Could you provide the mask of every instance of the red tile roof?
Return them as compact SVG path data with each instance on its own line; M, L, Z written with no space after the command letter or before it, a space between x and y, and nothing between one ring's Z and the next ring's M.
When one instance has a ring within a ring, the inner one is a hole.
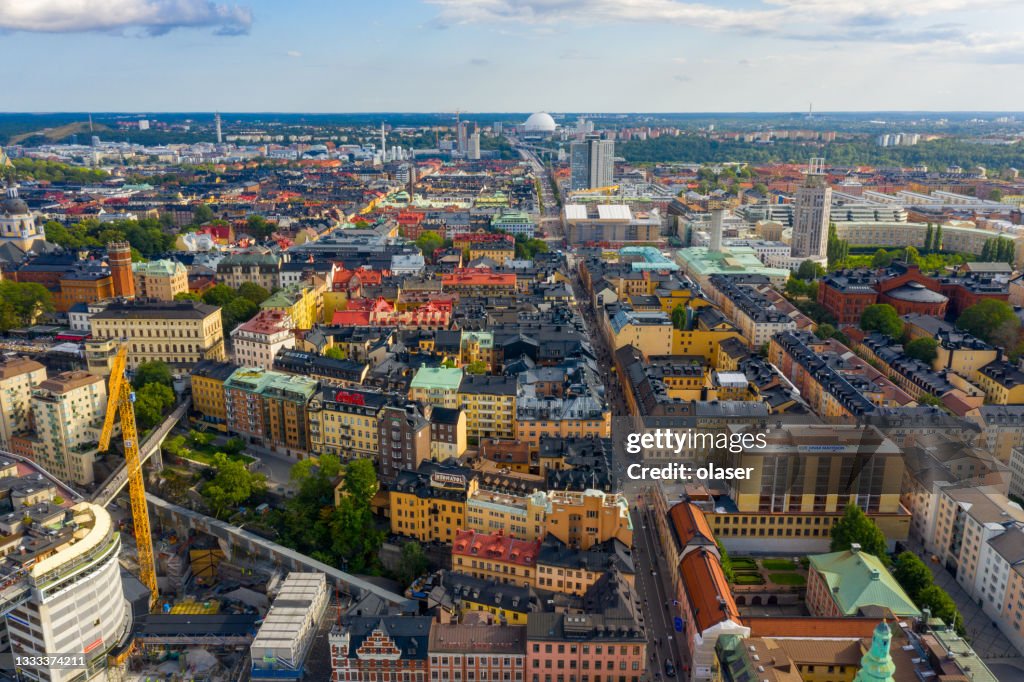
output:
M685 547L695 540L704 540L703 544L715 543L714 535L703 512L695 505L689 502L680 502L672 507L669 511L669 515L678 538L682 547Z
M696 623L698 632L704 632L715 625L730 620L737 623L741 622L739 612L717 556L709 550L702 548L688 554L681 560L679 569L690 607L692 617Z
M820 617L766 617L746 617L743 623L751 629L750 637L819 637L823 636L838 637L870 638L880 619L876 618L842 617L838 618Z
M467 556L527 566L535 566L540 549L541 540L529 541L519 540L505 535L500 532L489 534L478 533L472 530L465 530L457 533L452 545L452 551L453 555Z
M515 274L497 274L486 271L478 272L462 272L442 275L442 287L488 285L515 287L517 278Z

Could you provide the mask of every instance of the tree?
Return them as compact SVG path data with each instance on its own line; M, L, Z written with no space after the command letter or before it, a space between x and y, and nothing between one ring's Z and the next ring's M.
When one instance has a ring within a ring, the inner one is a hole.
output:
M161 416L172 408L176 401L175 395L172 389L164 384L160 383L150 383L143 386L136 391L136 402L144 400L151 401L152 405L156 407Z
M720 562L724 576L731 584L735 579L735 574L731 559L727 551L720 541L716 542L720 557Z
M247 218L245 231L249 235L258 240L264 240L273 234L275 229L275 225L266 221L262 216L256 215L251 215Z
M237 294L232 288L224 284L218 284L203 293L202 298L203 302L212 305L223 307L236 298ZM226 324L223 326L228 329Z
M931 571L917 555L909 551L904 551L897 557L893 569L893 575L897 581L915 603L917 603L920 593L934 582Z
M1001 189L997 188L993 188L989 193L989 200L999 202L1003 199L1003 193Z
M335 346L331 346L323 352L323 356L326 357L338 360L345 360L345 354L343 350L339 347Z
M932 337L921 337L908 342L904 347L904 353L908 356L919 360L929 365L937 358L937 342Z
M270 297L270 293L264 288L252 282L244 282L237 288L237 295L250 301L257 305L263 303L266 299Z
M837 329L832 324L825 323L818 326L815 332L816 336L821 339L828 339L833 337L837 333Z
M937 251L942 251L943 247L942 236L942 224L936 224L934 233L933 238L933 250L939 252Z
M873 304L865 308L862 314L859 327L866 332L877 331L893 339L900 338L903 332L903 323L894 307L888 304Z
M429 566L428 560L422 549L421 545L416 542L407 542L402 546L397 571L399 579L403 585L409 585L418 577L424 574L427 570Z
M490 369L486 362L479 360L467 365L465 369L466 373L478 375L488 374Z
M937 407L942 404L940 399L931 393L926 392L921 394L918 398L917 402L922 405L933 406Z
M54 308L50 291L40 283L20 283L4 279L0 284L0 331L5 332L16 327L34 324L39 316L46 312L52 312Z
M548 243L540 239L528 238L518 234L515 239L515 254L516 258L528 260L534 259L537 254L546 253L549 251Z
M237 455L243 452L245 448L245 441L240 438L235 437L228 439L224 445L224 451L229 455Z
M930 222L927 224L923 247L926 250L930 250L932 247L933 233L933 228Z
M847 260L849 253L849 244L846 240L838 239L837 231L834 223L830 223L828 228L827 247L826 256L829 269L832 270L838 269ZM802 279L809 279L805 277Z
M816 279L824 274L824 271L821 265L811 260L804 260L799 266L796 275L800 280L807 281Z
M444 240L438 232L430 230L424 230L415 241L415 244L427 258L432 258L434 252L443 246Z
M347 495L359 503L369 508L371 500L378 490L379 486L372 460L361 458L349 462L345 467L343 482L343 489Z
M133 408L138 426L144 429L149 429L157 425L162 420L162 404L157 400L153 398L141 395L137 395Z
M671 317L672 323L674 328L680 330L685 330L687 323L687 313L685 308L681 304L677 304L672 310Z
M173 389L173 376L170 367L165 363L161 361L141 362L136 369L133 381L132 380L133 387L137 390L148 384L155 383L162 384Z
M203 302L202 296L200 294L192 292L182 292L174 295L174 301L188 301Z
M892 255L884 249L879 248L873 255L871 263L873 268L884 268L890 266L893 261Z
M235 507L249 499L252 495L261 492L265 489L265 479L262 474L252 474L241 461L229 459L224 453L219 452L214 455L213 466L216 471L215 477L202 487L201 494L217 518L222 518Z
M183 452L187 449L185 445L185 437L180 435L173 435L166 438L162 445L162 451L170 456L176 457L181 456Z
M987 342L994 343L997 338L1005 342L1009 332L1015 332L1020 328L1020 323L1015 314L1013 308L1006 303L995 299L983 299L976 304L965 309L956 322L956 327L968 333Z
M855 504L849 504L846 509L843 517L832 527L830 548L832 552L849 550L853 543L858 543L863 551L884 560L886 558L887 546L885 535L877 525Z
M928 608L933 616L940 618L948 625L952 626L961 635L964 631L963 618L950 595L937 585L932 584L922 589L919 593L916 602L919 608Z
M787 280L783 291L792 298L802 298L807 297L808 291L808 283L791 273Z
M224 329L228 330L232 330L239 325L249 320L259 312L259 306L251 301L245 298L238 297L227 303L222 309L222 324Z
M194 429L191 429L188 434L188 442L194 447L202 447L208 445L214 441L214 435Z
M212 209L207 204L197 204L193 209L193 222L200 225L208 222L212 220L214 216Z
M909 264L920 266L921 262L920 252L914 246L906 246L903 251L903 260Z

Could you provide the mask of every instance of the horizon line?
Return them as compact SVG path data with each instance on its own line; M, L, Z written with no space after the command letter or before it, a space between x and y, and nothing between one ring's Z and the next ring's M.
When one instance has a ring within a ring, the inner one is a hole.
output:
M231 111L222 109L200 110L196 109L170 110L149 109L145 110L111 110L107 111L89 110L51 110L29 111L0 110L0 115L20 115L33 116L70 114L99 115L186 114L210 114L279 115L426 115L453 116L455 111L377 110L355 111L292 111L246 110ZM475 111L459 110L460 115L467 114L489 115L545 113L560 115L579 114L624 116L629 115L714 115L797 114L808 116L806 110L785 109L773 110L669 111L597 111L592 109L570 110L541 110L532 111L487 111L483 110ZM1018 114L1024 116L1024 110L940 109L836 109L814 111L811 117L835 114Z

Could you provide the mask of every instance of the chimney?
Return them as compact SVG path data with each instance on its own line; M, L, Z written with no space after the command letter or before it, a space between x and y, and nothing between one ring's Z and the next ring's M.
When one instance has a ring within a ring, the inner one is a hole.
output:
M108 264L110 268L113 288L115 296L128 299L135 299L135 286L132 269L131 252L131 245L127 242L112 242L107 245Z
M716 252L721 252L724 208L716 207L711 210L711 218L710 251Z
M858 554L859 553L861 549L861 545L858 543L852 543L850 547L850 551L854 554Z

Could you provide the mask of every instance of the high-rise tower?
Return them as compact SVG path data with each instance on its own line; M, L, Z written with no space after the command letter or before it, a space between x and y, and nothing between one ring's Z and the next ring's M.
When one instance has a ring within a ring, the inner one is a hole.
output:
M824 158L813 158L809 163L804 185L797 190L793 214L793 224L791 250L791 256L795 258L818 259L826 257L832 190L825 182Z
M108 264L110 268L114 292L115 296L130 299L135 299L135 290L131 256L131 245L127 242L112 242L107 245Z
M219 112L215 112L215 120L216 136L217 144L222 144L222 132L221 117Z
M572 143L570 147L571 179L571 190L583 190L613 185L614 169L614 140L602 139L595 135L588 136L582 141Z

